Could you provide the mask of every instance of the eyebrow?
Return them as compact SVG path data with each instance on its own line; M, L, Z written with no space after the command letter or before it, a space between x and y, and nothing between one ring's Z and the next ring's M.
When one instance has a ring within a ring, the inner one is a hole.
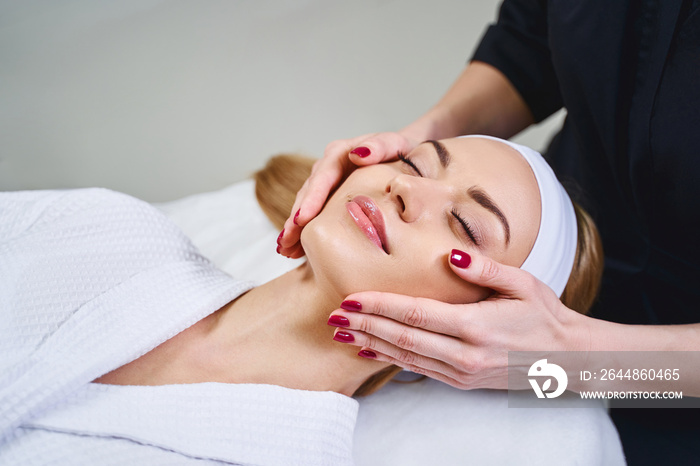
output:
M428 140L423 143L430 143L434 148L437 153L440 163L445 170L450 163L451 161L451 155L443 144L437 141L433 140Z
M481 188L477 186L473 186L466 191L472 199L486 209L493 213L498 218L502 225L505 233L506 245L509 245L510 241L510 229L509 224L505 216L489 195ZM430 143L434 148L437 154L442 167L446 169L451 161L451 155L443 144L434 140L428 140L424 143Z
M479 187L475 186L469 188L468 193L472 199L495 215L499 220L504 228L506 241L506 245L509 245L510 239L510 229L509 224L505 216L488 194Z

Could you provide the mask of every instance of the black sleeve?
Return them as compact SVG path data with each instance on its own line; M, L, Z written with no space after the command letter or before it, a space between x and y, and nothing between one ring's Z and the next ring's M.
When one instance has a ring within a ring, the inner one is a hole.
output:
M504 0L500 8L497 23L488 27L480 43L471 59L487 63L501 71L509 80L527 103L536 121L541 121L562 107L562 100L557 79L552 62L548 39L547 0Z

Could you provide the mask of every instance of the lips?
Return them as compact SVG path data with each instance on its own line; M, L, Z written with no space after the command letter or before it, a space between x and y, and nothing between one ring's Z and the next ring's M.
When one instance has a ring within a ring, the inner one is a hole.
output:
M366 196L360 195L353 198L346 206L352 218L366 236L379 248L389 255L389 251L383 215L373 200Z

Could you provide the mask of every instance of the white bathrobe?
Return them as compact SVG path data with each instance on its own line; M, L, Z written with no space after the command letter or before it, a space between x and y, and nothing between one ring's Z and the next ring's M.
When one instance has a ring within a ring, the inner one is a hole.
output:
M352 436L357 414L357 401L336 393L302 391L267 385L211 383L149 387L92 384L94 379L141 356L250 289L252 284L238 281L213 266L165 216L145 202L103 189L0 193L0 464L181 464L193 462L257 465L335 465L352 464Z

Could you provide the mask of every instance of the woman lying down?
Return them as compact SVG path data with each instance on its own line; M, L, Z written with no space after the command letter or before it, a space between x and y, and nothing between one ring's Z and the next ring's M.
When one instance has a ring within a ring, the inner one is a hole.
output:
M350 396L368 394L389 380L399 369L357 354L355 347L334 342L334 328L327 324L329 315L349 293L366 290L388 291L456 303L475 302L489 296L489 291L464 282L451 271L449 248L475 249L505 264L522 267L549 284L568 306L586 313L599 283L602 256L596 230L586 213L574 206L540 155L526 148L485 136L426 142L398 161L357 169L337 190L319 215L304 228L301 240L308 260L293 271L256 288L215 268L168 219L147 203L104 189L0 193L0 464L182 464L190 462L249 464L351 464L352 438L358 403ZM258 194L265 211L284 220L293 201L293 190L280 205L279 187L269 185L279 167L273 162L258 177Z

